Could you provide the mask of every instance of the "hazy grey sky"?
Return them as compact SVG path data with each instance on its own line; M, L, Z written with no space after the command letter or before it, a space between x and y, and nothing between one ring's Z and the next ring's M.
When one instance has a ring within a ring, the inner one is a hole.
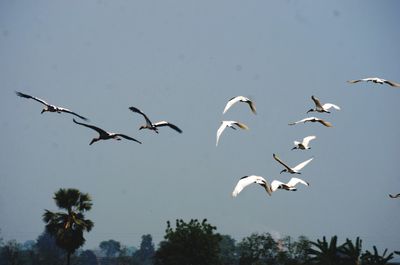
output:
M167 220L198 218L206 218L222 233L231 235L238 240L255 232L270 232L276 235L307 236L312 239L338 234L340 243L360 235L367 250L375 244L380 248L399 249L400 200L389 199L388 194L400 192L400 177L398 172L400 123L399 113L400 89L366 83L348 84L346 80L376 76L400 82L399 15L400 3L395 1L85 1L4 1L0 2L0 122L2 130L0 158L0 236L22 242L36 237L45 229L41 217L45 209L57 210L51 196L60 188L77 188L92 195L94 207L86 216L95 222L94 229L86 235L88 248L97 246L101 240L115 239L126 245L138 245L142 234L151 233L157 242L163 238ZM282 167L271 157L274 152L292 166L312 156L316 157L303 171L301 177L310 183L310 187L299 187L297 192L276 192L270 198L255 184L233 199L231 193L239 177L256 173L268 179L290 180L289 174L278 175ZM64 106L90 118L91 123L107 130L125 133L142 141L142 145L127 141L104 141L88 146L96 132L73 123L71 114L41 113L41 103L16 97L16 90L42 98L53 104ZM340 106L343 110L314 115L332 121L334 128L325 128L318 124L287 125L306 116L306 111L313 106L311 95ZM128 106L140 107L154 121L167 120L179 126L183 135L163 127L158 135L148 130L137 131L144 118L129 111ZM215 148L216 131L222 119L242 121L250 127L249 131L226 130ZM246 105L238 104L222 115L227 100L236 95L248 96L256 102L258 114L253 116ZM308 135L317 135L310 151L291 151L292 142Z

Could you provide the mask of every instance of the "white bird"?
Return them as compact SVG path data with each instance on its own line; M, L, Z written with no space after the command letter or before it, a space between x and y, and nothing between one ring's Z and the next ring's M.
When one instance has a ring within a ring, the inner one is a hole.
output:
M225 114L228 109L233 105L238 102L244 102L248 104L251 110L255 115L256 113L256 108L254 102L252 102L249 98L242 96L237 96L232 98L227 102L227 103L224 109L223 114Z
M385 84L385 83L393 87L400 87L400 84L395 82L391 81L376 77L367 77L369 78L365 78L356 80L350 80L346 82L351 83L357 83L362 81L367 82L371 82L379 84Z
M73 118L73 122L80 125L90 128L98 132L99 134L100 135L96 138L93 138L91 142L88 144L90 145L100 140L106 140L110 139L121 140L121 138L120 137L137 142L137 143L141 144L141 142L129 136L119 133L117 133L107 132L102 129L95 126L83 123L78 122L74 119Z
M130 110L136 113L138 113L142 115L145 119L146 123L146 125L142 125L139 129L139 130L143 129L147 129L155 131L157 134L158 132L158 127L162 127L167 126L171 128L179 133L182 133L182 130L175 125L166 121L161 121L154 123L152 123L148 117L142 111L137 108L133 107L129 107Z
M295 148L294 146L292 149L292 150L297 149L305 150L307 149L311 149L311 147L309 147L309 142L312 140L316 139L316 136L308 136L304 138L303 138L302 142L296 141L294 141Z
M243 189L251 184L256 183L262 186L271 197L272 192L269 184L263 177L254 175L249 175L251 176L245 176L240 179L237 183L232 193L232 196L235 197L240 193Z
M41 99L33 96L16 91L16 94L21 97L35 100L41 103L46 106L42 109L41 114L42 114L45 112L55 112L59 113L63 112L71 114L76 116L84 120L88 120L88 119L68 109L52 105Z
M273 158L278 162L286 168L279 173L287 172L293 174L301 174L299 171L303 168L310 162L313 160L313 157L299 164L292 168L285 164L279 157L274 154L273 153Z
M326 103L322 105L319 100L319 99L314 96L311 97L315 104L315 109L311 109L307 111L307 113L312 112L321 112L330 113L329 109L333 108L337 110L340 110L340 107L334 104L330 103Z
M235 130L236 130L235 125L242 129L248 130L249 129L248 126L240 122L236 121L222 121L220 126L217 131L216 140L216 146L218 145L219 139L222 133L225 129L225 128L229 127Z
M309 183L299 178L293 177L289 180L290 181L286 183L280 182L282 181L276 180L272 181L270 185L271 187L271 191L274 192L278 189L283 189L289 191L296 191L297 189L295 186L299 183L309 186Z
M393 194L394 195L390 194L389 193L389 197L392 198L400 198L400 193L395 195Z
M332 127L333 125L329 122L323 120L315 117L307 117L309 118L305 118L301 120L291 123L288 124L290 125L294 125L299 123L312 122L318 122L322 124L327 127Z

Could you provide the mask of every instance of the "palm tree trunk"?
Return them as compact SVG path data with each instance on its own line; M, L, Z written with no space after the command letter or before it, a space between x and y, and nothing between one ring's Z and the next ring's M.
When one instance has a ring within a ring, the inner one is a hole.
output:
M70 265L70 260L71 252L68 252L67 255L67 265Z

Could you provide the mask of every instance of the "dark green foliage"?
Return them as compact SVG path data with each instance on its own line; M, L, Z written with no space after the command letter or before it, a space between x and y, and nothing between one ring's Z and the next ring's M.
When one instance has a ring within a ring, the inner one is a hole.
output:
M92 221L85 219L84 212L90 210L92 206L91 200L89 194L83 193L76 189L60 189L55 193L54 198L56 204L59 208L64 210L67 212L52 212L46 209L43 215L43 220L46 224L46 231L50 233L56 239L56 244L67 252L67 264L70 265L70 258L71 254L85 243L85 240L82 233L85 231L89 232L94 225Z
M245 238L240 242L238 247L240 255L239 264L242 265L247 265L270 264L275 264L278 251L278 245L276 241L272 237L270 233L256 234L255 233Z
M378 251L376 247L377 246L373 246L374 253L371 253L371 252L367 250L361 257L362 263L364 265L383 265L388 264L388 263L392 258L393 260L393 254L395 253L389 253L386 257L387 251L387 249L385 249L382 255L379 255Z
M152 240L152 236L149 234L145 235L142 235L142 239L140 247L133 255L133 259L135 263L145 265L152 265L153 263L153 259L155 252L154 244L153 244Z
M318 239L317 238L317 242L310 242L312 247L309 249L308 253L311 257L311 259L312 263L316 264L327 265L335 265L340 264L341 258L340 260L340 255L339 248L337 245L337 236L333 236L331 239L329 245L326 240L325 236L324 236L322 241Z
M37 238L35 248L36 256L35 258L37 262L37 264L49 265L56 264L62 264L62 259L65 259L65 252L61 248L57 246L55 239L52 235L45 231Z
M78 265L97 265L100 263L98 263L96 255L90 250L84 250L79 256L78 261Z
M120 242L111 239L107 241L102 241L99 245L99 247L106 256L107 257L113 257L117 256L118 252L119 254L121 250L121 246Z
M358 237L357 236L355 243L355 245L351 240L347 239L346 238L346 242L342 245L340 250L343 255L345 256L342 258L346 260L346 264L353 265L360 265L361 263L361 259L360 261L362 250L362 240Z
M211 265L220 264L219 257L219 242L221 241L221 237L219 234L215 233L216 227L208 224L206 218L200 223L196 218L187 223L182 220L176 220L176 226L175 231L171 226L169 220L167 223L166 233L164 237L164 241L161 242L158 250L156 251L154 260L156 265L205 265L203 264Z
M235 241L231 236L227 235L222 235L221 238L219 245L220 250L219 257L222 265L233 265L238 264L238 259L239 259Z

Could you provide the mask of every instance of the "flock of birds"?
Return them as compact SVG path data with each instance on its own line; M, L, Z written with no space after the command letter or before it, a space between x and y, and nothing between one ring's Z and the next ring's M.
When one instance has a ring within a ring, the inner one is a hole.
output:
M277 180L273 180L270 184L263 176L249 175L241 178L237 183L231 195L235 197L246 187L254 183L258 184L264 188L268 195L272 196L272 193L278 190L297 191L296 185L301 184L309 187L309 183L297 177L292 177L287 183ZM122 138L142 144L140 141L125 134L106 131L96 126L81 122L79 122L73 118L73 123L92 129L98 133L98 137L93 138L88 145L91 145L98 141L111 139L120 140ZM161 121L153 123L144 112L133 106L128 108L133 112L142 115L145 120L145 125L140 126L139 130L146 129L151 130L158 134L159 127L168 127L179 133L183 132L178 126L166 121ZM15 93L20 97L28 99L32 99L45 105L41 112L68 113L77 117L85 121L90 121L87 118L68 109L50 104L39 98L20 92ZM247 130L248 126L241 122L229 120L227 121L222 121L217 131L216 140L216 147L223 132L228 127L236 130L236 127ZM291 167L284 162L274 153L273 158L285 168L280 173L286 172L292 174L301 174L300 170L313 160L313 157L293 167ZM314 96L311 97L316 107L311 109L306 112L331 113L330 109L340 110L340 106L330 103L321 104L320 100ZM247 103L254 115L256 111L255 103L247 97L241 96L237 96L230 99L227 103L223 111L223 115L234 105L239 102ZM378 84L386 84L391 86L400 88L400 84L395 82L376 77L370 77L361 79L346 81L352 84L360 82L372 82ZM294 141L294 147L291 149L307 150L312 148L309 145L312 140L316 139L316 136L312 135L303 138L302 141ZM317 122L327 127L334 126L329 122L316 117L309 117L288 124L292 125L309 122ZM400 198L400 193L395 195L389 194L389 198Z

